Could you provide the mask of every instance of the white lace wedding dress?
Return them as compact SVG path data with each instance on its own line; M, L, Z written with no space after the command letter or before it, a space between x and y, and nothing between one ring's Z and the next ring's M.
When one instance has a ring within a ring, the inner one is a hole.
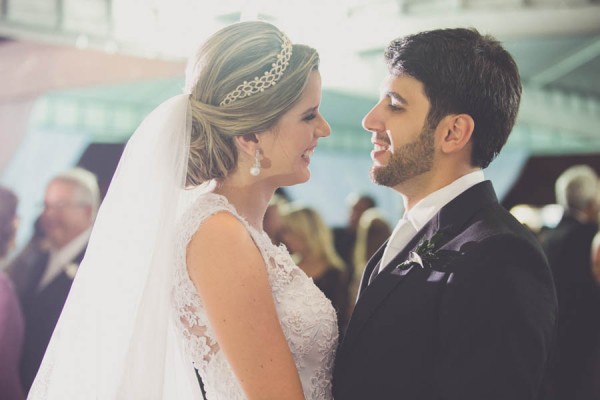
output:
M228 211L244 224L264 258L280 323L294 358L300 377L306 400L332 400L331 380L334 357L338 339L337 317L331 303L306 275L293 262L285 247L274 246L266 233L257 231L240 216L224 196L212 193L201 194L194 204L182 217L177 233L176 266L173 298L178 328L185 341L185 351L202 378L208 400L227 400L244 399L245 396L224 355L220 350L204 309L202 301L189 277L186 267L186 247L200 224L208 217L220 211Z

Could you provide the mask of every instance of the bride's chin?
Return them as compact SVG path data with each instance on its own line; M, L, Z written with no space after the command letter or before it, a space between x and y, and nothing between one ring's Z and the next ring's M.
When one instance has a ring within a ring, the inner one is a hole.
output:
M299 184L305 183L309 180L311 175L309 170L307 169L301 171L296 171L295 173L283 176L279 179L278 186L291 186Z
M298 181L296 184L306 183L310 179L311 175L310 170L307 168L306 168L298 174Z

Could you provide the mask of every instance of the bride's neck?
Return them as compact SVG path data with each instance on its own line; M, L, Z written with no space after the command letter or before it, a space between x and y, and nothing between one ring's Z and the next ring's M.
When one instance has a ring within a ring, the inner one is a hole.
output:
M263 231L263 219L270 200L276 188L270 188L259 182L250 183L235 179L227 178L217 184L214 192L226 197L229 202L233 205L239 214L247 220L249 224L259 231Z

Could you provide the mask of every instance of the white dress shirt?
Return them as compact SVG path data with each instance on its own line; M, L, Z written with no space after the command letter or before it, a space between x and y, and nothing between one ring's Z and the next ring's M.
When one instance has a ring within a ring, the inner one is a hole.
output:
M428 195L421 200L410 210L404 214L394 229L391 235L383 254L381 262L379 266L379 272L381 272L394 256L404 249L406 245L429 221L444 206L465 191L475 185L484 181L484 174L482 170L478 170L463 176L446 186Z
M51 249L49 254L48 265L42 277L38 286L38 292L46 286L68 267L77 256L83 251L89 240L91 232L91 227L83 232L62 248L57 250Z

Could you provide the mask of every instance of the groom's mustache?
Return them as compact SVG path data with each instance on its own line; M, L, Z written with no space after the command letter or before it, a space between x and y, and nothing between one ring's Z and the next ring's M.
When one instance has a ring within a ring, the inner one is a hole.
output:
M387 146L391 145L391 141L390 141L388 136L386 135L378 135L380 134L373 132L375 133L372 134L371 141L374 145L375 143L389 145Z

